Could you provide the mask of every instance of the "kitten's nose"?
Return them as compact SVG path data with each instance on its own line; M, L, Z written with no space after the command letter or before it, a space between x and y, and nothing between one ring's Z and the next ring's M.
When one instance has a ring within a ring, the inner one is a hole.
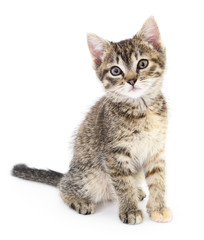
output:
M133 79L128 79L127 83L128 83L133 86L134 86L135 82L136 84L137 79L135 78L131 78Z

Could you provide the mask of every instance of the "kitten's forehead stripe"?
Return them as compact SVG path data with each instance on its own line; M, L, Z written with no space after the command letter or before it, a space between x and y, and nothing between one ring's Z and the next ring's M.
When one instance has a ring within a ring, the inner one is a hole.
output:
M126 63L129 68L130 66L132 53L136 51L135 41L132 40L134 39L130 39L128 40L124 40L117 43L113 43L113 42L111 43L113 47L113 49L118 56L121 56L122 60Z
M138 53L139 52L135 51L135 57L137 61L138 59Z

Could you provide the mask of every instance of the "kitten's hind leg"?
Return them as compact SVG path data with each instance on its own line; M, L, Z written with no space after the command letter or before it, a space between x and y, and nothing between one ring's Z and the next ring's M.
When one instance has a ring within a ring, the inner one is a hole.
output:
M64 175L66 176L64 177L63 177L59 185L60 193L61 196L64 202L71 208L80 214L86 215L94 213L96 208L96 203L93 201L88 197L86 195L83 188L84 188L82 181L80 181L80 180L76 182L69 176Z

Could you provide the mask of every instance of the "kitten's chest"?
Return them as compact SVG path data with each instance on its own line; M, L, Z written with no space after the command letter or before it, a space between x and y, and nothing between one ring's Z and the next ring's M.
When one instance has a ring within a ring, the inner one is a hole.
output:
M165 139L166 133L166 129L167 123L166 118L164 118L156 114L149 114L147 117L136 122L132 127L132 135L131 133L127 139L126 137L126 147L128 144L128 147L132 157L132 160L138 162L138 160L141 165L143 164L145 160L149 159L153 156L157 154L160 150L164 148Z

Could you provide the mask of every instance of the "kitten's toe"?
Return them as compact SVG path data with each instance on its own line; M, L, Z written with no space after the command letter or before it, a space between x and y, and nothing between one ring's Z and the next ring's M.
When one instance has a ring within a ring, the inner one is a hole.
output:
M95 212L96 206L94 203L90 202L84 202L86 203L82 203L81 208L81 214L87 215L92 214Z
M139 201L142 201L145 197L146 199L146 193L140 188L138 189L139 195Z
M95 204L89 201L85 201L81 200L83 201L73 201L70 205L70 207L76 211L80 214L86 215L93 214L95 212L96 206Z
M143 220L143 215L141 210L137 209L138 210L129 210L128 212L124 212L120 213L119 218L120 216L120 220L124 223L129 224L140 224Z
M151 214L149 214L151 219L154 221L164 223L166 222L170 222L172 219L172 213L170 209L166 208L165 208L160 211L154 211L149 213Z

